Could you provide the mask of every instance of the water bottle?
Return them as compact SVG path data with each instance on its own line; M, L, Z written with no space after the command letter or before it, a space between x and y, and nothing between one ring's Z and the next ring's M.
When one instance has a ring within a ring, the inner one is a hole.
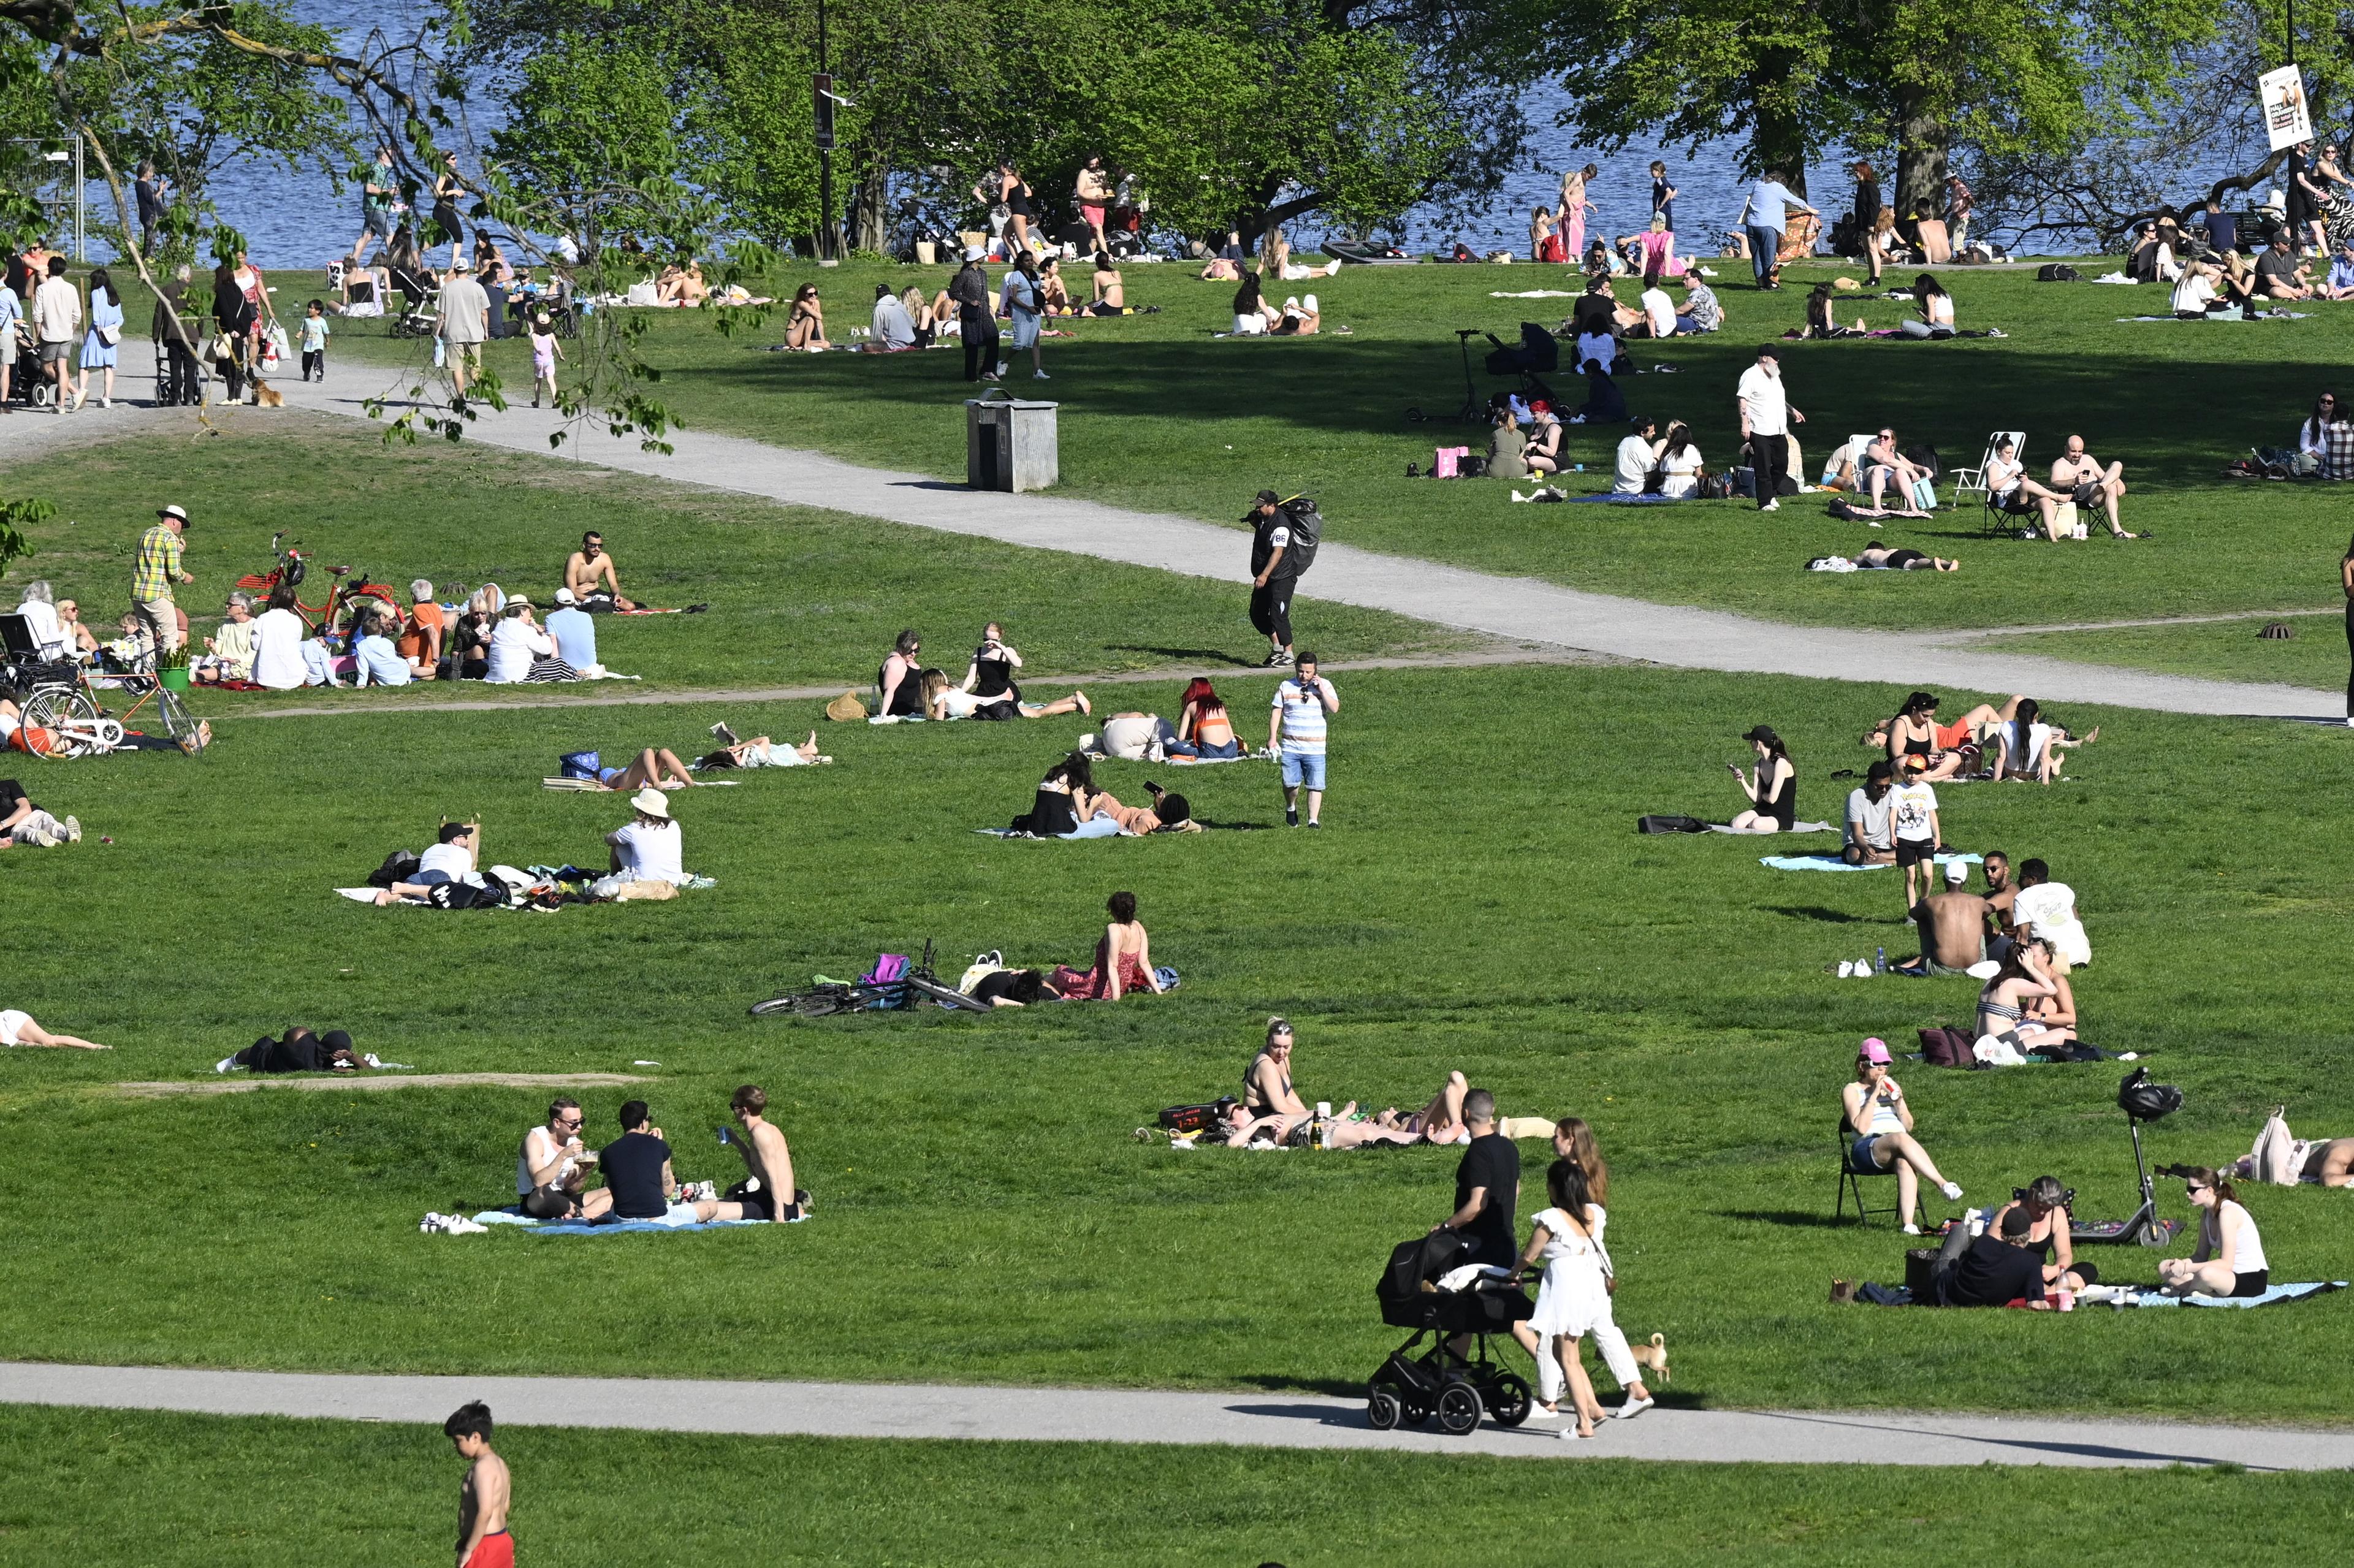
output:
M1582 462L1578 462L1575 464L1575 472L1583 473L1585 470L1585 465Z
M1887 971L1884 946L1876 947L1873 973L1883 974Z

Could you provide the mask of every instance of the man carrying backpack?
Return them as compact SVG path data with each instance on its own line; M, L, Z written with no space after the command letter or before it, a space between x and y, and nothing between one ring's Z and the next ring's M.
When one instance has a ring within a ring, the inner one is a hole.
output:
M1254 627L1269 637L1270 650L1265 667L1288 667L1296 663L1289 609L1298 577L1312 562L1320 536L1321 521L1313 502L1300 496L1285 503L1271 490L1260 491L1252 511L1242 520L1254 530L1251 561L1254 586L1248 611Z

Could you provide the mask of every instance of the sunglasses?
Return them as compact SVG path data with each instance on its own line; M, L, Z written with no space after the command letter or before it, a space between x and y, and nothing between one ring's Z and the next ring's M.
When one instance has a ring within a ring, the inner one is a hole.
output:
M2213 1190L2204 1184L2192 1182L2194 1183L2186 1183L2186 1193L2194 1193Z

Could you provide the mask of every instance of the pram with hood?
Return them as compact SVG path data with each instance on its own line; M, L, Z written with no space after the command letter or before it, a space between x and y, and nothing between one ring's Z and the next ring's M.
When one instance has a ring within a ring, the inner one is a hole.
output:
M1375 1287L1384 1325L1414 1330L1407 1340L1390 1355L1367 1383L1368 1419L1375 1429L1390 1430L1401 1421L1418 1426L1437 1414L1442 1432L1467 1436L1477 1428L1483 1414L1507 1428L1525 1422L1534 1403L1527 1381L1499 1364L1490 1352L1489 1339L1533 1316L1534 1304L1525 1291L1486 1277L1458 1292L1438 1291L1437 1280L1462 1262L1470 1244L1457 1233L1443 1230L1403 1243L1394 1249ZM1469 1335L1474 1351L1468 1360L1448 1349L1448 1339ZM1426 1351L1415 1354L1426 1335L1439 1336Z

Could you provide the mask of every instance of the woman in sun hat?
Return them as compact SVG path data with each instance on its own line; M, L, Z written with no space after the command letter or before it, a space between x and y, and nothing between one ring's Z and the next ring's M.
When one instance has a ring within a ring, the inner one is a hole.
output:
M688 879L683 866L683 832L671 813L666 794L657 789L641 789L631 800L633 816L629 823L607 835L612 874L620 879L683 884Z

